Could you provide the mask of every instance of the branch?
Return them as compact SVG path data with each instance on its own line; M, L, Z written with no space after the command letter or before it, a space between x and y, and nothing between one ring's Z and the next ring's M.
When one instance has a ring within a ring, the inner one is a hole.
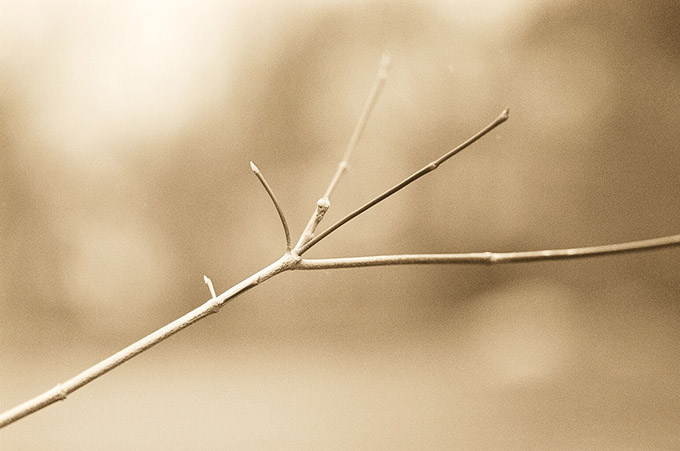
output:
M348 167L348 163L351 156L365 127L369 117L373 109L387 77L388 71L391 61L391 57L388 53L384 53L381 58L380 67L370 94L368 99L362 111L346 149L345 153L323 197L329 199L340 178Z
M292 268L300 259L296 256L287 253L278 260L235 285L217 297L212 298L197 308L93 366L70 379L60 384L38 396L0 414L0 429L18 420L58 401L65 400L68 395L96 379L132 358L196 322L218 311L224 304L246 291L256 286L279 273Z
M496 119L476 134L458 146L427 165L404 180L338 221L323 232L308 241L303 245L296 249L297 254L301 255L331 233L346 223L402 189L421 177L433 171L443 163L478 140L493 129L507 120L509 116L509 110L507 107Z
M383 53L380 63L380 66L370 93L358 120L352 135L348 143L342 159L339 164L333 177L323 196L317 203L317 207L314 213L308 222L295 247L297 249L306 243L313 235L316 228L323 218L330 205L330 197L340 178L347 169L349 160L354 150L355 149L386 80L391 60L391 56L387 53Z
M257 166L251 161L250 163L251 169L257 177L265 189L267 193L272 201L276 209L281 221L284 230L286 242L286 247L288 252L292 250L289 228L282 209L273 192L263 175Z
M341 226L424 175L434 170L441 164L476 141L508 118L508 109L504 110L497 119L461 145L453 149L339 221L314 238L310 237L330 206L329 197L347 166L347 162L365 125L366 121L385 79L389 57L383 56L380 70L371 94L343 158L323 198L318 201L315 211L296 246L292 251L289 229L282 210L271 189L258 168L251 161L251 168L265 188L279 214L286 235L287 251L281 258L235 285L217 297L210 279L204 276L210 290L212 298L188 313L68 380L36 397L0 414L0 428L12 423L53 403L65 399L71 393L192 324L218 311L225 304L239 295L282 272L295 269L306 270L408 264L455 263L499 263L573 258L648 250L680 245L680 235L633 242L581 248L503 253L494 253L401 255L366 257L326 259L301 259L302 254Z
M53 403L65 399L71 393L169 337L205 317L217 312L226 302L279 273L298 267L302 269L322 269L318 264L314 267L314 261L308 260L306 266L301 264L301 254L323 238L350 220L432 170L445 161L474 142L489 131L507 119L507 108L498 118L484 129L464 143L444 155L388 191L346 217L315 238L310 240L302 247L292 252L289 230L283 212L270 187L257 167L251 161L251 168L262 184L275 205L283 226L287 243L287 252L278 260L237 284L216 298L211 288L212 298L197 308L102 361L65 382L60 384L40 395L5 412L0 415L0 428L12 423ZM310 223L317 224L329 206L328 198L322 198L317 204L315 215ZM206 276L205 281L210 288L212 284ZM303 242L304 232L299 241Z
M293 268L301 270L313 270L395 265L424 264L486 264L532 262L548 260L561 260L592 257L647 251L664 248L680 246L680 234L638 241L587 247L550 250L542 250L511 252L491 252L440 254L409 254L323 259L303 259Z

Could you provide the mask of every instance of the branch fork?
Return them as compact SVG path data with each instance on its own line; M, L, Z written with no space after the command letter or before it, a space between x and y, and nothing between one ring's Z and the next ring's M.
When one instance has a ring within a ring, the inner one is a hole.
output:
M487 264L569 259L650 250L680 245L680 234L633 242L578 248L499 253L489 252L454 254L415 254L323 259L305 259L302 255L340 227L435 169L507 120L509 115L507 108L492 122L460 145L452 149L319 233L315 232L331 205L331 196L343 173L347 170L350 157L355 148L386 79L390 60L389 55L384 54L373 87L343 156L329 185L324 194L318 201L312 215L295 246L292 245L289 228L282 208L260 169L251 161L251 169L263 186L275 207L284 231L286 251L279 259L217 296L211 279L204 275L204 280L210 290L211 298L203 304L188 313L70 379L36 397L0 414L0 429L47 406L64 399L71 393L137 355L203 318L216 312L232 299L276 275L287 270L312 270L412 264Z

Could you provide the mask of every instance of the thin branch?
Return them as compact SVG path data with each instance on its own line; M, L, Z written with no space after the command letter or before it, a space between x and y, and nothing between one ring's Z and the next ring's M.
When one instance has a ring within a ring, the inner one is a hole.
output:
M308 241L297 249L297 254L301 255L331 233L346 223L402 189L421 177L435 170L438 166L469 146L499 125L506 121L509 116L509 110L507 107L496 119L473 136L460 145L430 163L404 180L388 190L341 219L324 231Z
M287 251L291 251L292 248L290 235L289 228L282 209L273 192L263 175L257 166L251 161L250 164L252 170L262 184L273 203L277 211L284 229L286 244Z
M91 367L72 378L60 384L38 396L0 414L0 429L18 420L58 401L65 400L68 395L103 375L132 358L196 322L218 311L224 304L246 291L256 286L281 272L291 269L300 259L296 256L287 253L278 260L235 285L217 297L212 298L197 308Z
M307 224L296 245L296 249L302 246L310 239L324 215L330 206L330 197L343 173L347 170L349 160L364 130L368 120L386 80L391 60L391 56L386 52L381 56L380 66L370 93L358 120L352 135L348 143L342 159L339 163L335 173L323 196L317 203L317 208Z
M391 57L388 53L384 53L381 58L380 65L374 84L351 137L346 148L344 156L339 164L335 174L328 187L323 197L329 199L340 178L347 168L349 160L364 130L369 117L373 109L387 77L389 67L391 63Z
M645 240L621 243L578 248L509 252L492 252L441 254L414 254L392 255L326 259L302 259L293 269L308 270L350 268L395 265L426 264L488 264L530 262L550 260L561 260L612 255L617 254L647 251L671 247L680 246L680 234Z

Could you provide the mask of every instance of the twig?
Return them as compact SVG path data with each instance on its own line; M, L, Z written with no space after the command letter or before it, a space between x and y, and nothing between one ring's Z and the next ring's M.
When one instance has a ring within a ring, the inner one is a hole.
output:
M132 358L203 318L217 312L222 306L242 293L282 272L295 269L306 270L404 264L455 263L497 263L572 258L638 251L680 245L680 235L641 241L583 248L505 253L490 253L415 255L402 255L367 257L327 259L302 259L301 254L350 220L434 169L475 141L508 118L507 109L493 122L463 144L445 154L392 188L339 221L314 238L309 239L329 206L328 197L345 169L350 155L362 130L375 98L384 80L387 62L384 56L377 83L362 116L345 155L325 195L317 204L314 215L302 234L295 249L291 250L290 233L281 208L268 184L253 162L251 167L271 198L278 212L286 235L287 251L281 258L242 281L216 297L210 279L204 276L211 291L212 298L188 313L68 380L32 399L0 414L0 428L12 423L53 403L65 399L71 393Z
M297 270L311 270L368 267L374 266L422 264L492 264L574 259L655 250L663 248L680 246L680 235L675 235L637 241L578 248L508 252L487 252L443 254L409 254L323 259L303 259L293 268Z
M132 358L203 318L217 312L226 303L246 291L256 286L279 273L289 269L299 261L299 257L287 253L278 260L235 285L220 295L212 298L197 308L93 366L50 390L5 412L0 415L0 429L55 402L63 400L71 393L96 379Z
M286 247L288 252L292 250L289 228L282 209L273 192L263 175L257 166L251 161L250 163L251 169L257 177L265 189L267 193L272 201L276 209L281 221L284 230L286 242Z
M388 75L388 71L391 61L391 57L388 53L384 53L381 59L380 67L370 94L368 99L361 113L360 117L346 148L345 154L339 164L335 174L326 190L323 197L329 199L340 178L347 168L349 160L364 130L371 113Z
M209 289L212 296L212 298L216 298L216 294L212 281L208 276L204 275L204 281L208 286Z
M306 243L312 236L330 206L330 197L340 178L347 169L349 160L354 150L355 149L386 80L391 60L391 56L387 53L383 53L380 63L380 66L370 93L358 120L352 135L348 143L342 159L339 163L334 175L322 198L318 200L316 209L308 222L295 247L297 249Z
M506 121L509 116L509 110L507 107L496 119L476 134L461 144L419 170L382 194L373 199L340 220L296 249L297 255L302 255L309 249L334 231L352 219L366 211L410 184L421 177L435 170L440 165L452 157L472 144L499 125Z

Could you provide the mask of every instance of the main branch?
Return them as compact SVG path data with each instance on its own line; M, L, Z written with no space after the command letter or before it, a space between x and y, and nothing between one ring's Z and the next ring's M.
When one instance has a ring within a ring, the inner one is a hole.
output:
M65 382L61 383L44 393L5 412L0 415L0 429L18 420L58 401L65 400L68 395L148 349L198 321L218 311L225 304L239 295L281 272L289 269L299 261L299 257L286 253L283 257L237 284L219 296L214 297L195 309L91 367Z

